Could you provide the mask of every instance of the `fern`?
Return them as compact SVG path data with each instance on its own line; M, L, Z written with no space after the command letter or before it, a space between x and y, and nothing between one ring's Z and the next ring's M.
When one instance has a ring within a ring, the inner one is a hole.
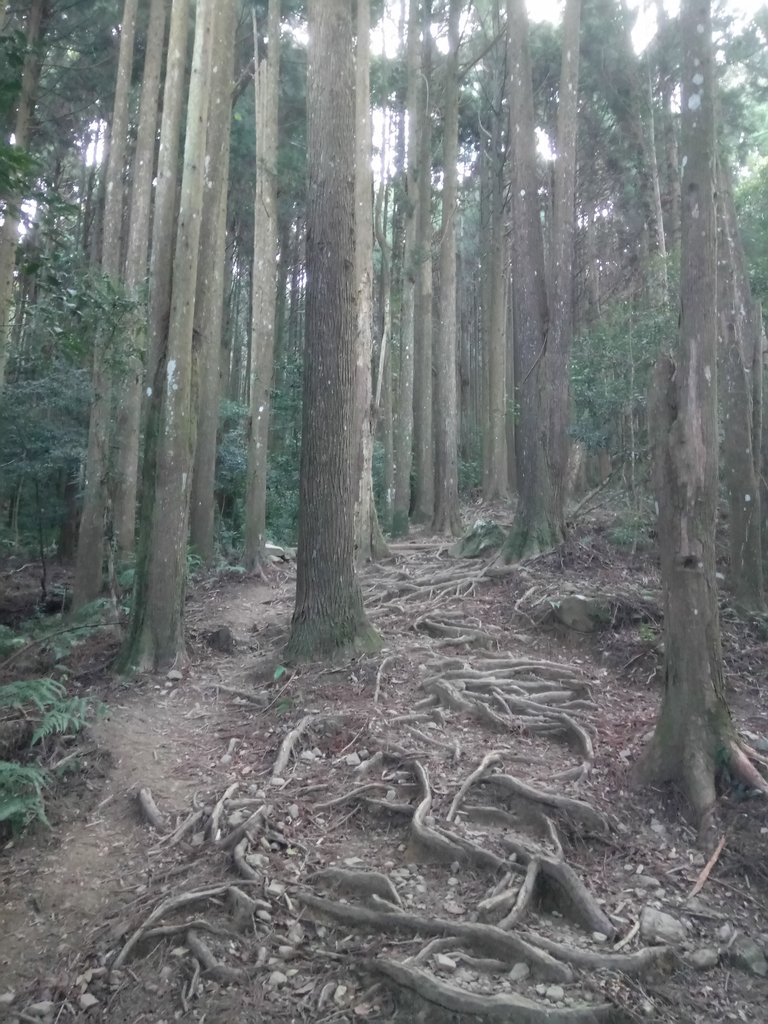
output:
M12 831L18 831L33 821L38 820L49 826L45 811L43 793L46 784L46 775L42 769L34 765L21 765L15 762L0 761L0 822L9 824Z
M76 697L66 700L59 700L51 706L34 732L30 742L33 746L46 736L71 732L79 732L85 723L89 703L83 698Z
M42 678L33 680L22 680L0 685L0 708L19 710L29 705L34 705L40 712L45 712L48 707L62 699L64 692L63 686L55 680L48 678Z

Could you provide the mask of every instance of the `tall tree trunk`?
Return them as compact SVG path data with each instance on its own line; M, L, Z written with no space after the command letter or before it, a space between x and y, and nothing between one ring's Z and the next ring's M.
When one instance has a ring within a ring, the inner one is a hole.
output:
M127 371L117 394L116 455L113 516L118 557L125 559L134 551L140 422L145 342L145 321L142 298L148 275L148 260L156 142L165 29L168 0L151 0L147 31L136 147L133 163L133 174L125 274L126 292L137 304L136 322L127 341L125 356Z
M490 257L486 264L489 277L489 298L487 348L488 356L488 428L484 447L486 468L483 489L486 500L506 500L509 496L507 448L506 401L507 312L507 284L506 229L504 203L505 169L502 126L504 85L503 45L499 42L500 55L494 55L492 74L492 121L489 161L490 195ZM494 34L500 35L499 0L494 1Z
M392 535L396 537L404 536L408 533L411 492L411 475L413 463L414 397L414 336L417 281L420 261L417 246L417 230L425 181L425 170L420 163L418 114L420 82L419 53L419 37L421 24L419 0L409 0L406 51L406 105L408 125L405 220L405 239L403 263L403 290L400 341L400 358L396 404L394 446L394 501L392 519Z
M22 70L21 89L17 104L14 129L15 147L21 150L26 149L29 143L31 119L35 103L42 65L40 42L49 13L49 0L32 0L26 23L26 52ZM20 196L9 195L0 197L5 202L4 219L0 229L0 393L4 388L12 329L11 315L15 259L19 240L19 225L18 204L22 201Z
M565 502L568 495L569 366L574 333L574 298L575 256L574 251L576 216L575 204L581 0L566 0L563 28L562 59L557 116L557 159L554 164L554 209L552 239L552 261L550 277L552 283L551 332L547 343L551 354L549 367L551 386L549 407L549 461L563 518Z
M278 89L280 58L280 0L270 0L268 11L268 53L261 61L258 57L258 41L254 32L255 58L258 65L256 80L256 154L257 169L254 232L253 294L251 329L252 349L244 560L246 570L260 569L265 563L268 449L276 333L277 243L277 167Z
M296 601L287 653L290 658L304 659L378 647L378 637L368 623L355 570L354 543L355 466L358 440L352 436L355 424L356 280L355 237L355 150L350 141L355 138L354 55L350 0L309 0L308 109L307 278L306 338L304 354L304 389Z
M214 557L214 490L218 423L226 252L227 201L228 196L235 34L238 14L234 0L218 0L219 8L214 26L211 89L205 165L205 202L202 215L193 348L193 388L194 414L197 426L194 464L190 502L190 544L206 565L212 564Z
M422 177L417 215L417 235L416 248L419 265L416 287L414 343L414 475L412 501L412 520L419 523L432 523L434 510L433 379L433 310L432 221L432 131L430 118L432 73L432 0L423 0L421 84L418 107L418 159Z
M358 330L356 356L356 416L354 436L360 440L356 473L357 498L355 508L355 553L358 564L386 556L388 552L379 524L373 496L372 474L375 412L372 394L373 308L373 230L371 148L370 55L370 0L357 0L356 82L355 86L356 106L355 129L356 135L355 186L356 192L355 211Z
M147 427L144 486L142 494L140 544L129 633L118 661L122 668L163 669L185 660L183 621L190 488L194 454L195 428L192 395L192 349L200 231L204 194L206 141L212 73L212 35L222 8L218 0L199 0L196 13L194 44L188 98L185 144L173 270L170 316L151 396Z
M707 838L711 833L716 777L725 766L765 791L768 785L755 773L739 746L725 700L715 570L715 531L718 483L717 402L717 358L714 77L709 0L683 0L681 14L683 58L682 95L683 149L686 155L683 184L680 340L674 360L665 354L656 365L652 420L655 424L655 481L659 511L659 535L664 596L665 650L664 689L659 720L643 766L653 781L673 781L688 798Z
M717 187L717 256L720 372L719 387L722 402L723 456L724 474L729 498L730 588L739 607L750 614L764 611L759 470L752 447L761 434L754 426L761 410L754 410L752 379L756 349L761 348L761 339L756 336L753 307L747 269L741 244L728 172L721 156L718 162Z
M86 475L73 589L73 608L77 609L98 597L102 587L102 569L104 557L105 521L108 515L110 464L110 433L113 393L109 351L116 343L115 330L104 324L99 330L94 345L91 404L86 462ZM108 150L101 259L102 271L115 285L122 279L122 226L124 203L124 175L128 132L131 79L138 0L125 0L121 30L114 106Z
M458 411L456 366L457 358L456 243L458 156L458 79L459 19L463 5L462 0L450 0L448 12L448 54L446 59L443 130L443 178L440 262L440 328L436 349L435 487L435 506L432 527L435 533L458 535L462 529L458 495Z
M519 413L517 435L519 503L514 523L503 549L505 560L512 561L547 550L563 541L565 534L563 498L563 480L556 475L559 456L558 439L550 436L550 424L554 417L552 403L564 400L567 381L554 381L551 366L553 353L548 344L550 329L545 281L544 254L539 201L539 185L536 166L532 81L528 39L528 21L524 0L507 0L510 108L510 159L512 167L512 276L514 299L515 376L517 380Z

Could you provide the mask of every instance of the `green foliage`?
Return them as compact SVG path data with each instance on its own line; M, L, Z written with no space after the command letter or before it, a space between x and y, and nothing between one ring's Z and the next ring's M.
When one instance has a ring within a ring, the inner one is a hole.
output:
M740 228L750 274L750 279L754 297L762 301L764 305L768 304L768 158L763 158L750 171L736 189L736 199Z
M8 626L0 625L0 661L4 660L17 650L24 646L26 642L24 638L19 636L12 630Z
M12 832L18 832L32 822L38 820L47 825L48 821L45 812L43 792L47 782L47 777L44 771L36 765L24 765L11 761L0 761L0 823L10 827Z
M645 412L653 365L660 350L673 341L677 333L676 312L671 303L644 307L622 301L606 311L601 319L587 328L575 341L571 366L571 388L574 404L572 436L585 444L588 450L606 449L623 459L629 454L630 436L625 424L631 414L638 425L634 440L636 456L647 450L648 440ZM674 283L670 282L670 291L674 293Z
M652 545L651 538L655 520L653 511L649 506L636 509L629 509L618 515L606 533L607 540L617 547L640 551L649 550Z
M0 708L5 712L16 712L16 717L28 721L36 714L40 716L29 741L30 749L49 736L78 732L84 725L88 711L88 703L84 698L76 697L67 698L62 684L50 678L20 680L0 685ZM19 761L0 761L0 822L16 832L35 820L48 824L45 812L43 792L47 784L47 773L36 763L21 763L29 752L19 751Z

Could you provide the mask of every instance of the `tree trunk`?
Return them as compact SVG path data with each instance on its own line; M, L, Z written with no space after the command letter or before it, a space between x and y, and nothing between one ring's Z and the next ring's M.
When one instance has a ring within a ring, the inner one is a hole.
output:
M304 355L304 390L296 602L287 654L290 658L302 659L377 648L380 641L365 617L360 586L355 573L354 542L355 466L359 440L352 435L355 424L356 291L355 222L355 148L349 143L355 136L355 90L353 34L349 0L309 0L308 111L307 276L306 337Z
M664 354L656 365L651 421L655 424L655 482L659 511L659 534L665 614L664 694L654 737L645 757L644 773L655 782L673 781L687 797L706 837L711 833L716 775L730 763L732 773L744 776L752 768L738 745L724 696L715 566L715 529L717 502L717 364L714 77L709 0L682 0L681 17L683 58L682 95L683 149L686 155L683 185L680 337L675 360ZM768 788L758 775L752 770L751 783Z
M730 586L738 607L749 613L761 613L764 609L759 470L752 446L759 433L754 428L752 375L755 349L760 348L760 339L755 337L752 299L727 170L721 157L718 163L717 190L717 255L720 375L719 389L723 411L723 456L724 474L729 498Z
M222 8L218 0L199 0L196 13L194 45L189 88L178 223L174 256L170 316L150 401L145 458L145 484L142 495L140 544L129 633L119 659L120 667L150 671L185 662L183 621L190 487L194 453L195 427L192 396L192 350L200 232L204 194L206 141L212 73L212 35Z
M114 526L118 556L123 560L134 551L140 423L145 341L145 319L142 298L148 275L148 260L159 101L167 8L167 0L151 0L147 32L136 147L133 163L133 174L125 274L125 285L128 295L137 303L136 322L128 337L124 356L127 368L117 396L116 453L114 492Z
M256 157L257 170L254 232L253 292L251 331L252 345L251 382L245 527L244 563L247 570L261 569L265 563L268 450L276 329L277 263L277 173L278 89L280 58L280 0L270 0L267 25L268 53L262 60L258 60L258 40L254 31L255 58L258 64L256 79Z
M448 52L446 60L443 129L443 176L440 263L440 327L435 353L436 357L435 486L435 506L432 526L434 533L458 535L462 530L458 494L458 410L456 369L457 353L456 252L457 187L458 171L458 81L459 19L463 5L462 0L450 0L448 12Z
M424 0L423 6L421 83L418 107L418 159L422 174L417 215L417 235L416 248L419 265L416 288L414 338L414 473L412 501L412 520L419 523L432 523L434 511L434 460L432 402L433 384L433 352L432 306L433 294L432 241L432 133L430 115L430 92L432 81L432 0Z
M91 404L86 462L86 475L73 588L73 610L95 600L101 592L106 521L108 517L110 462L110 442L112 406L112 372L110 368L110 349L116 344L115 331L105 324L98 332L94 345ZM124 174L128 132L131 79L138 0L125 0L121 30L114 106L108 149L101 260L102 271L115 285L121 280L122 224L124 204Z
M226 271L226 237L233 85L234 45L238 14L234 0L218 0L219 6L214 27L211 90L205 164L205 196L200 233L200 252L193 338L193 401L197 430L190 502L190 543L205 565L212 565L214 558L214 495L219 403L224 294Z
M506 405L507 307L507 272L504 188L505 178L502 120L504 84L503 44L499 42L500 56L494 56L492 76L492 108L491 151L489 155L490 185L490 257L487 262L487 271L490 277L487 348L488 356L488 429L484 450L486 454L486 471L484 475L484 497L488 500L507 500L509 496L507 449ZM500 34L499 0L494 1L494 33Z
M355 164L355 213L358 329L356 355L356 416L354 437L358 438L359 447L356 472L357 498L355 508L355 554L358 564L385 557L388 552L379 524L373 496L372 474L375 412L372 394L373 306L372 274L373 229L371 151L370 48L370 0L357 0L356 80L355 87L356 105L355 128L356 155Z
M507 0L510 108L510 158L512 166L512 230L515 366L519 410L517 440L519 502L514 523L503 549L504 559L512 561L551 549L565 539L563 475L559 475L561 439L550 434L550 426L557 416L551 405L566 398L567 381L554 378L553 351L548 345L550 329L545 282L544 256L536 162L531 67L528 42L528 20L523 0Z
M40 42L49 13L49 0L32 0L26 24L26 51L22 72L20 93L17 104L14 129L15 147L20 150L26 149L29 143L31 118L33 113L42 65ZM21 197L11 195L1 197L5 204L3 222L0 226L0 393L4 387L12 328L11 315L15 261L19 238L19 224L18 207Z
M417 283L420 260L417 245L417 231L426 176L430 173L420 164L418 105L421 85L419 59L420 10L419 0L409 0L406 52L406 102L408 133L405 215L405 235L403 265L403 289L400 343L400 359L395 421L394 454L395 473L392 524L392 535L396 537L406 536L408 532L411 495L411 474L413 465L414 395L414 337Z

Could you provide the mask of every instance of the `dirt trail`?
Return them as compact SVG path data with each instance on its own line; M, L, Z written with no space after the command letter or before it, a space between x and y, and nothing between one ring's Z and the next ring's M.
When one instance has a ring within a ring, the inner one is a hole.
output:
M394 562L369 569L364 576L367 606L387 645L380 656L341 666L310 666L275 677L271 670L291 613L291 580L282 572L271 587L248 580L210 580L196 588L187 615L194 663L184 680L148 680L122 690L92 737L110 757L88 775L81 803L40 847L26 841L0 861L4 891L0 956L0 986L20 993L9 1012L43 1002L38 1020L270 1022L500 1019L578 1024L646 1020L700 1024L736 1019L763 1023L768 987L759 972L766 936L766 880L749 858L761 825L752 808L731 807L729 844L696 902L685 902L704 862L675 807L667 820L655 796L627 790L626 772L652 723L657 699L639 631L628 616L602 636L577 639L536 625L530 610L578 585L630 590L632 568L590 558L565 569L561 560L479 578L480 565L404 550ZM148 785L171 828L186 821L189 829L174 842L139 821L135 792ZM223 624L235 635L234 655L211 654L205 638ZM159 925L176 932L125 944L155 911ZM656 948L666 913L678 929L675 953ZM162 914L168 899L190 903ZM631 662L638 675L613 670Z

